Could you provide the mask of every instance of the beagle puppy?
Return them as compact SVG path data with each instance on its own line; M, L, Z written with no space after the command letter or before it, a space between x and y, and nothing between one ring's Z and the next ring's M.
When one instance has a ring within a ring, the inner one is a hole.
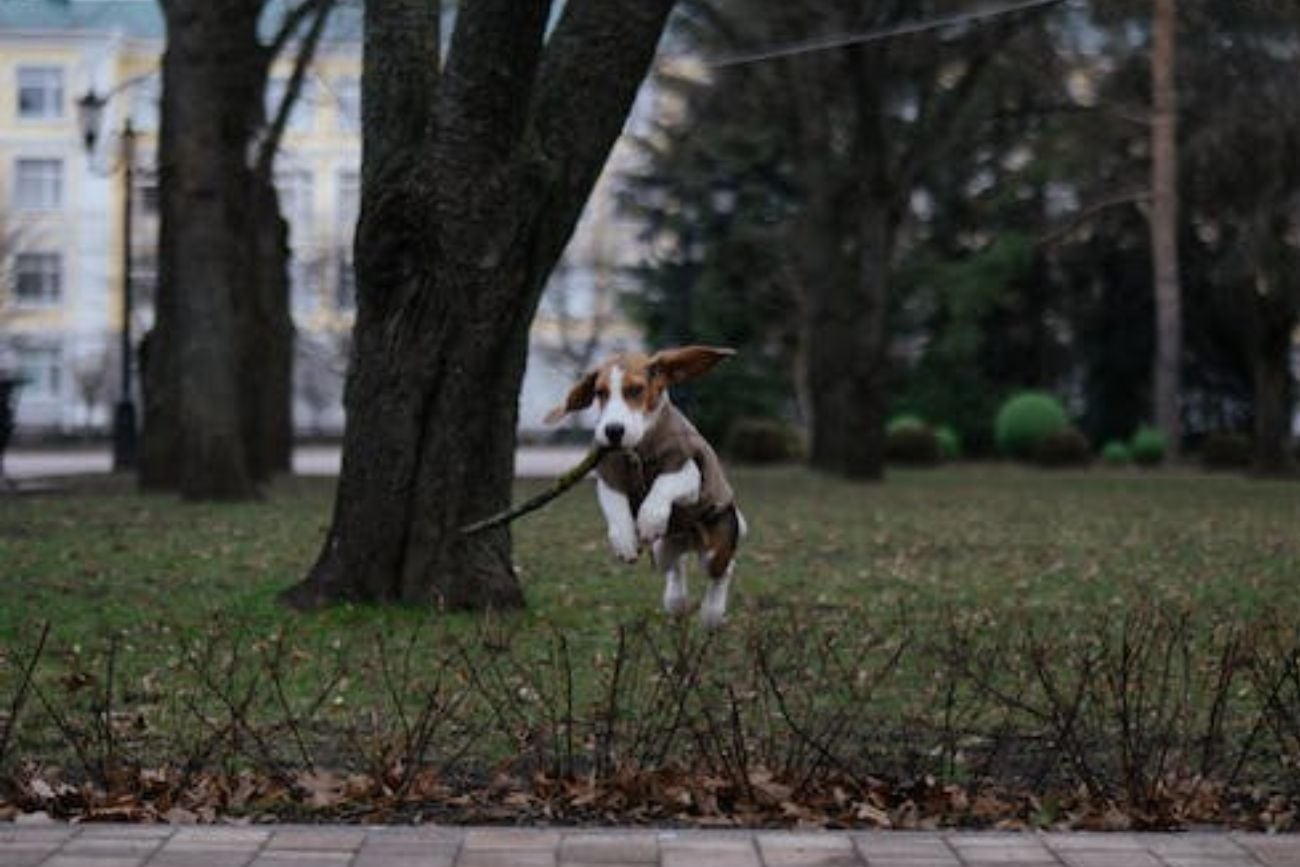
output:
M686 557L697 552L711 582L700 608L701 622L713 629L724 621L737 545L747 530L716 452L684 415L671 403L668 386L705 374L735 350L692 345L647 355L636 353L621 354L602 363L573 386L564 403L547 414L548 424L598 402L600 413L595 428L596 444L612 448L597 466L597 497L608 526L608 538L615 554L626 563L636 562L642 546L649 546L654 563L667 580L662 604L668 613L678 617L688 611Z

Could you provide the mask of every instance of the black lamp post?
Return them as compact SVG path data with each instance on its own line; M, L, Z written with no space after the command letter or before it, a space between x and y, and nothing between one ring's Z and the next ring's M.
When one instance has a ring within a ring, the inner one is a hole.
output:
M23 384L21 379L7 375L4 370L0 367L0 492L14 488L14 484L7 479L4 469L4 456L14 429L16 390Z
M115 407L113 425L113 466L115 471L128 470L135 468L137 451L137 426L132 384L132 338L131 334L133 299L131 276L133 192L134 184L135 132L127 116L120 135L120 159L124 175L122 249L122 313L120 333L121 383L120 397ZM108 97L89 91L79 99L77 104L83 139L88 155L93 156Z

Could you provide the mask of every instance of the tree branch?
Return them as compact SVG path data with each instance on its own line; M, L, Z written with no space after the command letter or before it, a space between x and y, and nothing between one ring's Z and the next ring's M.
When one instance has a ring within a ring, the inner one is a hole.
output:
M538 72L529 113L528 137L544 166L555 214L543 234L536 253L543 274L549 270L568 240L581 209L627 119L628 113L652 60L674 0L569 0L549 42Z
M553 0L480 0L460 6L445 69L441 96L439 144L456 175L492 169L504 163L524 134L527 108L542 51L546 25Z
M961 137L953 134L967 117L972 94L994 61L998 59L1006 44L1029 20L1029 16L1018 16L999 24L992 33L982 34L978 46L972 46L967 56L967 65L958 81L941 94L938 77L943 74L943 64L935 63L935 79L930 84L930 92L934 97L917 121L913 138L917 145L909 152L902 155L896 173L900 180L898 188L909 191L929 163Z
M427 0L367 0L364 6L363 99L363 129L383 131L363 138L363 192L374 187L370 180L387 170L398 155L427 143L433 131L433 109L439 88L441 40L441 2Z
M471 535L512 521L540 508L570 489L585 477L599 462L605 455L616 449L604 446L591 449L584 459L557 479L550 488L531 498L491 517L460 527L461 535Z
M266 47L266 54L268 61L273 61L281 52L292 38L294 34L303 21L321 6L331 6L336 0L304 0L299 5L285 14L276 33Z
M316 14L295 58L292 72L274 116L259 145L254 168L255 173L262 177L269 177L280 144L292 110L300 96L308 69L314 57L327 21L338 0L310 0L293 11L297 12L308 6L315 6Z
M1087 205L1062 223L1050 229L1036 240L1037 245L1044 247L1052 247L1059 243L1076 229L1100 213L1113 207L1150 201L1150 190L1143 188L1114 194L1097 200Z

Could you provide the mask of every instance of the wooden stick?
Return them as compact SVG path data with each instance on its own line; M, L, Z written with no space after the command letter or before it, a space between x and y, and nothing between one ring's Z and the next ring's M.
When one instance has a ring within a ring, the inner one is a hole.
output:
M461 527L459 532L463 535L471 535L487 529L511 522L517 518L538 509L559 496L582 480L599 462L604 456L615 449L608 446L592 448L582 461L559 477L550 488L527 500L495 515Z

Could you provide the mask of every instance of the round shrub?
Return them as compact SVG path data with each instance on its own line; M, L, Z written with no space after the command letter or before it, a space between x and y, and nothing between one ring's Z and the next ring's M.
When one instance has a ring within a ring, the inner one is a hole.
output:
M886 435L887 435L906 428L923 428L928 427L927 423L919 416L912 414L900 414L890 419L886 425Z
M1048 394L1040 392L1026 392L1010 398L998 412L995 422L995 441L1000 451L1005 455L1021 459L1033 459L1040 445L1045 439L1069 426L1068 418L1059 400Z
M1212 470L1232 470L1248 468L1251 464L1253 459L1251 439L1243 434L1233 433L1213 433L1208 435L1202 443L1201 456L1203 467Z
M1113 440L1106 443L1101 454L1103 460L1108 464L1119 466L1129 464L1132 460L1132 454L1127 444L1121 441Z
M942 456L939 441L933 429L923 424L919 426L911 425L901 426L891 431L887 429L885 443L885 451L887 462L917 466L931 466L940 462Z
M962 444L960 436L951 426L941 425L934 428L934 434L938 442L942 457L946 460L956 460L960 458L962 453Z
M1134 434L1130 442L1130 447L1134 462L1142 466L1157 466L1163 461L1166 450L1166 441L1163 433L1158 429L1152 426L1141 426Z
M787 423L771 418L740 418L731 425L725 443L725 450L729 457L738 462L758 464L788 462L799 458L799 440L795 431Z
M1085 435L1076 428L1068 427L1045 437L1037 448L1036 459L1040 465L1048 467L1083 467L1090 463L1092 456L1091 445Z

